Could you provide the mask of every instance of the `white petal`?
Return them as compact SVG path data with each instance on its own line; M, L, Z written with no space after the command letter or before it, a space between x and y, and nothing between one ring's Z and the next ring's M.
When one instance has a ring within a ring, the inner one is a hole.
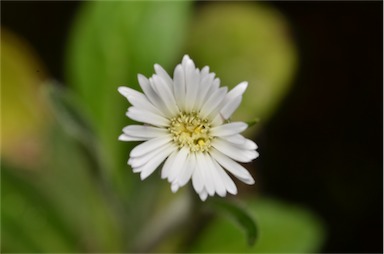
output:
M219 78L215 78L212 82L209 88L209 90L208 94L212 94L213 93L217 90L219 89L220 85L220 80Z
M132 166L133 168L137 168L142 166L147 163L151 160L158 154L164 150L169 148L168 147L173 145L172 143L168 143L164 145L141 156L137 157L131 157L128 162L128 164ZM174 146L174 150L176 150L176 146Z
M212 196L214 195L215 191L214 185L211 173L212 172L208 169L209 165L204 156L202 153L197 153L196 156L197 162L197 166L196 170L199 170L203 180L205 188L209 195Z
M249 162L256 158L258 154L257 153L256 151L252 150L245 150L224 140L225 139L217 138L213 140L212 145L214 147L219 151L231 158L237 161L244 162Z
M201 70L201 76L203 77L209 74L209 66L204 66Z
M157 108L168 116L170 115L169 111L166 108L164 104L159 96L150 83L152 83L146 77L140 74L138 76L139 83L144 93L151 103Z
M202 105L208 98L210 94L208 94L209 89L211 86L214 79L214 75L215 74L211 73L205 77L200 81L200 85L198 90L198 94L196 99L195 106L196 109L200 109Z
M170 167L171 167L169 172L168 179L171 182L173 182L181 171L185 170L186 164L186 159L190 149L184 146L177 154L175 159L173 163Z
M224 87L220 88L220 80L219 78L215 78L209 85L209 88L204 99L201 107L203 107L212 96L213 94L218 93L219 88L220 89L223 90ZM221 103L223 103L223 100L221 100ZM227 89L229 88L225 87L227 91ZM225 99L225 96L224 97Z
M171 185L171 189L173 193L177 192L177 190L178 190L180 186L176 183L172 183Z
M135 90L128 87L122 86L121 86L119 87L118 88L119 93L127 98L128 98L129 95L133 95L135 93L140 93L136 91Z
M241 145L243 145L246 141L246 137L245 139L242 135L238 134L234 134L236 135L227 136L224 138L228 141L234 144Z
M154 157L150 160L146 164L142 166L142 168L140 176L141 180L143 180L153 173L156 169L164 160L173 150L175 148L172 146L168 146L168 147L162 150Z
M208 90L206 92L205 96L203 100L202 107L206 102L210 97L211 97L213 93L218 92L216 91L220 89L220 79L218 78L214 78L214 73L209 74L212 76L213 76L213 80L209 80L210 82L208 84Z
M210 171L213 181L215 189L215 191L219 196L224 197L226 194L226 189L220 175L215 166L213 163L213 159L207 154L204 154L205 159L208 164L207 167L207 171Z
M248 85L248 83L246 82L242 82L239 84L230 91L226 96L223 103L223 107L220 112L225 119L227 119L230 117L240 104L242 99L242 95L246 89Z
M217 160L212 160L212 161L215 166L215 167L221 178L227 191L232 194L235 195L237 194L237 188L234 182L233 181L220 165L215 161Z
M254 150L258 148L257 144L251 140L247 139L246 140L244 146L243 144L244 149L247 149Z
M151 125L165 127L169 125L169 120L161 116L146 110L139 109L135 107L130 107L127 112L126 115L133 120L144 123L151 124Z
M205 201L207 199L208 195L207 191L204 189L200 192L199 191L199 196L202 201Z
M196 167L196 162L195 157L193 154L189 154L186 160L186 164L183 171L181 172L176 180L180 187L185 185L191 178L192 174L194 171Z
M240 180L247 184L254 184L254 180L248 171L243 167L242 166L215 149L212 149L211 152L212 155L220 165L221 165Z
M165 82L163 79L156 75L153 75L153 80L154 84L157 88L157 92L163 102L163 103L168 110L173 116L177 114L178 114L179 110L176 103L175 99L173 95L173 91L171 89Z
M118 138L118 140L123 141L143 141L148 140L147 138L137 137L130 136L125 134L121 134Z
M158 137L164 135L168 134L168 130L164 128L159 128L150 126L140 125L130 125L123 128L123 130L124 134L129 135L127 136L142 138L149 139Z
M175 149L175 150L168 158L164 164L161 173L161 178L163 179L168 178L168 177L170 170L170 169L173 164L175 158L178 153L178 149Z
M228 136L236 134L241 132L245 130L248 126L248 125L243 122L234 122L230 123L215 127L211 129L211 133L212 132L214 136Z
M199 169L198 168L196 155L193 156L195 156L196 166L193 172L192 177L192 183L194 188L197 193L199 193L203 190L204 186L204 181L201 174Z
M163 115L164 117L164 114L159 110L149 101L145 95L135 90L128 87L119 87L118 89L121 94L125 96L132 105L138 108L143 109L144 109L153 113Z
M168 87L172 89L173 85L173 81L166 71L158 64L155 64L154 67L155 71L157 74L158 75L163 79L168 86Z
M199 87L199 73L195 68L195 66L192 60L187 60L185 66L184 65L185 79L186 85L185 110L190 111L191 111L195 103L195 102Z
M188 61L191 61L191 57L190 59L189 55L185 54L187 55L184 55L182 61L182 65L185 66Z
M144 94L129 87L120 86L119 88L118 86L118 89L119 93L126 97L128 100L129 98L130 97L139 97L144 96L145 98L145 95Z
M191 110L194 111L198 111L199 108L197 106L198 101L199 101L198 97L200 92L200 73L198 69L195 69L195 73L194 75L195 77L193 82L195 82L195 89L192 89L189 93L188 95L190 99L192 102Z
M143 168L141 167L137 168L132 168L133 172L136 173L140 173L141 172ZM129 162L129 161L128 160L128 162Z
M186 91L185 76L184 71L181 65L179 65L175 68L174 75L174 92L176 101L178 106L179 106L180 110L185 110L185 101Z
M152 113L166 117L166 114L162 111L157 108L150 102L149 102L147 98L143 95L143 97L134 97L130 96L129 99L129 100L134 107L141 109L146 110Z
M171 141L172 139L171 135L165 135L160 137L149 140L133 148L130 154L131 157L138 157L150 152L161 147L165 144Z
M245 81L243 82L242 82L235 86L227 95L229 95L226 97L230 98L234 98L240 96L244 93L247 88L248 84L249 83Z
M207 101L204 103L201 109L201 115L204 119L205 118L214 111L215 111L220 104L224 98L227 91L227 87L222 87L211 94Z
M225 119L224 118L221 114L220 111L213 119L211 122L212 126L218 126L222 125Z
M256 152L255 156L256 159L258 156L258 155L257 151L254 150L257 149L257 144L252 141L248 139L247 140L246 138L244 143L240 145L241 144L235 144L235 146L239 147L241 149L254 151Z
M223 119L229 119L232 114L234 113L241 103L242 99L242 96L239 96L235 98L224 104L220 111L221 115L225 118Z
M153 75L150 79L149 77L149 82L152 89L157 98L159 107L168 117L174 116L174 113L170 107L168 107L172 104L167 105L168 100L162 96L165 96L165 91L164 87L168 87L167 86L164 82L163 86L159 84L154 81L154 77L158 77L157 75Z
M234 134L236 135L222 137L222 138L238 147L242 149L249 150L254 150L258 148L257 144L251 140L244 138L242 135L238 134Z
M223 101L225 96L222 97L218 96L217 101L214 106L211 110L209 114L208 118L212 120L213 119L219 114L220 114L220 111L222 107ZM225 87L225 94L227 90L227 87Z

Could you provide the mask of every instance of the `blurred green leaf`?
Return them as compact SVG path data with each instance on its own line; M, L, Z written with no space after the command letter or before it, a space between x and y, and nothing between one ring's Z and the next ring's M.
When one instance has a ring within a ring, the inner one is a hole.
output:
M77 240L69 225L65 223L58 210L52 204L45 193L40 189L36 183L29 182L26 176L22 177L21 173L17 169L8 167L7 164L2 161L1 206L1 220L2 224L1 231L1 238L2 242L1 251L4 252L67 252L72 252L76 251Z
M260 119L258 118L256 118L252 120L245 123L249 126L247 127L251 127L259 123L260 121Z
M223 85L231 88L243 81L249 81L248 90L244 93L242 103L233 116L234 120L243 120L261 118L265 122L271 116L290 87L297 63L297 55L296 48L290 34L289 25L284 17L267 3L253 2L215 2L204 4L201 8L192 23L191 32L188 37L187 49L192 58L196 60L198 66L209 65L211 69L221 80Z
M255 220L248 213L244 208L232 202L230 202L226 200L220 200L216 199L212 204L218 211L223 213L227 215L237 224L245 231L248 241L248 243L251 247L255 243L257 236L257 228Z
M285 204L275 200L269 199L259 199L255 200L248 200L246 208L249 211L251 216L257 219L259 230L258 240L254 246L247 245L242 236L238 234L238 230L234 224L220 217L215 218L199 236L195 244L189 251L192 252L212 252L255 253L310 253L319 252L324 239L324 228L320 219L312 213L301 207Z
M94 129L84 112L82 112L81 104L75 99L73 94L58 83L54 81L49 81L44 85L44 90L51 105L54 113L61 126L70 134L83 143L92 143L88 145L92 148L95 144L96 136L94 132Z
M131 122L126 118L125 113L129 104L117 91L118 86L125 85L140 90L137 81L137 72L147 75L153 73L153 64L158 63L167 68L171 66L181 58L181 48L186 31L186 26L191 3L187 1L164 2L148 1L91 1L85 2L76 20L70 37L67 55L67 65L68 82L79 96L85 109L89 112L105 151L104 157L106 157L110 176L115 184L125 193L131 193L127 186L130 179L126 165L128 148L132 148L134 144L119 142L117 139L123 127Z
M46 154L49 158L49 168L40 178L41 184L49 197L51 202L57 207L66 222L74 231L78 240L78 252L117 252L125 250L124 228L122 226L124 220L122 215L123 211L110 187L101 174L95 169L98 165L93 161L94 157L90 157L88 153L84 153L84 148L80 146L78 141L62 130L61 126L55 126L50 135L51 150Z
M112 192L119 193L118 204L125 207L120 209L123 219L120 226L125 229L124 234L127 246L133 241L142 225L148 218L156 201L157 183L150 179L143 183L127 167L128 151L136 144L119 142L118 138L124 126L133 123L124 115L129 105L124 97L117 92L117 87L124 85L140 90L137 79L138 72L147 75L154 73L153 66L156 62L166 69L173 66L182 56L181 48L184 41L191 5L190 1L170 2L142 1L93 1L85 2L76 19L70 36L66 59L67 81L81 101L82 107L89 115L103 149L102 155L106 165L106 174L108 178L109 186L113 187Z
M130 242L125 233L126 219L124 212L116 198L105 183L100 175L96 174L92 167L94 166L77 141L56 126L49 134L50 150L46 151L47 165L38 172L27 174L22 178L17 175L16 169L4 170L2 164L2 215L2 250L9 252L109 252L123 252L128 250Z

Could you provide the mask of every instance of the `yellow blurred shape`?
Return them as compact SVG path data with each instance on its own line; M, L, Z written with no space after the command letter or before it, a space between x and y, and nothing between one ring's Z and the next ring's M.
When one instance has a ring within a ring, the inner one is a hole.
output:
M36 55L26 42L10 31L1 27L1 117L1 157L9 163L19 167L30 168L35 168L38 164L41 158L42 141L41 136L45 131L45 127L50 120L45 109L46 104L43 99L39 90L43 80L46 76L45 71L42 66Z
M210 2L201 6L191 26L191 32L188 37L187 51L200 67L207 65L211 67L211 71L215 72L220 79L223 86L233 87L243 81L249 81L249 86L243 96L242 104L233 116L234 120L250 121L258 117L263 124L271 116L290 87L297 65L298 58L296 46L290 35L290 27L283 15L267 3L253 2Z

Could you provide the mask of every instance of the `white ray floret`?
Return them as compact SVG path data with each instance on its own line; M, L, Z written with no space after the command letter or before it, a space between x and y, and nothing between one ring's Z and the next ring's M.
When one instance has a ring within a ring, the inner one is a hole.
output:
M230 91L225 87L220 87L220 80L216 78L214 73L210 73L207 66L200 70L196 68L194 62L185 54L181 64L177 65L174 71L173 78L159 65L155 64L155 74L148 79L139 73L138 80L143 93L127 87L119 87L118 91L131 103L126 115L133 120L143 123L145 125L129 125L124 128L118 140L125 141L145 141L132 149L128 163L135 173L139 173L142 180L150 175L163 163L161 171L161 178L166 179L170 182L173 193L191 181L194 189L203 201L209 196L217 195L224 197L226 193L237 194L237 187L227 172L247 184L254 184L254 180L249 172L240 163L250 162L258 157L257 146L254 142L243 137L240 133L247 128L247 124L240 122L227 123L228 120L241 103L242 95L248 86L247 82L242 82Z

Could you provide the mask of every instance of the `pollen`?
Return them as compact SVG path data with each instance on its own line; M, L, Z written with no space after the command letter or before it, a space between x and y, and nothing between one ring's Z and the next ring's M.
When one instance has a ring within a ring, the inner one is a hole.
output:
M204 146L205 145L205 141L203 139L199 139L198 142L199 147L200 146Z
M210 124L207 119L203 119L199 117L198 113L194 112L190 113L181 113L177 116L171 119L171 123L168 129L173 136L173 139L179 148L181 148L185 146L189 147L191 152L206 152L210 150L213 137L210 133Z

